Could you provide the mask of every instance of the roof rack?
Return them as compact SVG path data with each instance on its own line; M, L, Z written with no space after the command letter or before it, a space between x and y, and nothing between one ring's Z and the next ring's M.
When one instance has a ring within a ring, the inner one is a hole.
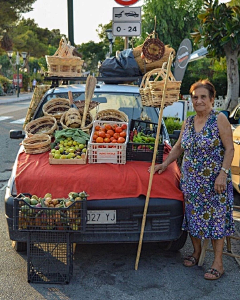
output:
M103 82L107 84L118 84L135 83L135 84L140 86L141 80L142 80L142 76L138 76L136 77L96 77L97 81L99 82ZM86 82L87 77L65 77L52 76L48 77L44 77L44 80L47 81L52 81L52 83L51 88L60 86L59 85L59 82L62 81L61 85L68 85L72 81Z

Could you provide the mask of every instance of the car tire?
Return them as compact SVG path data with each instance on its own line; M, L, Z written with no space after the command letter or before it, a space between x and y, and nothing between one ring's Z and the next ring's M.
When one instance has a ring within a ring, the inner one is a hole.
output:
M178 240L173 241L163 242L160 243L160 248L166 251L176 252L183 248L187 239L188 233L187 231L182 231L182 233Z
M15 251L20 252L26 252L27 250L27 243L25 242L12 241L12 247L13 247Z

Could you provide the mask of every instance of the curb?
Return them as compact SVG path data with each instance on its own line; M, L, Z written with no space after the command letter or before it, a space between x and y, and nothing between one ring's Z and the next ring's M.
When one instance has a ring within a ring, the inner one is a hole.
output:
M0 97L0 105L3 104L18 102L22 101L31 100L32 96L32 94L28 94L26 95L22 95L19 97L8 97L6 96Z

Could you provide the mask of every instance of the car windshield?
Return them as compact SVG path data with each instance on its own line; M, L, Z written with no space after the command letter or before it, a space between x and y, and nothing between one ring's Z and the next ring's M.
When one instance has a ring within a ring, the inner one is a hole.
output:
M152 107L143 107L141 103L141 98L139 94L123 93L95 93L92 99L92 103L96 102L96 103L90 111L93 119L97 113L102 110L109 109L113 109L118 110L124 112L128 116L129 120L133 119L137 119L146 120L154 123L158 123L158 113L156 109ZM34 119L43 116L43 112L42 108L44 104L48 101L53 98L68 98L68 94L67 93L55 94L51 94L47 95L35 114ZM73 93L73 97L74 101L81 102L79 101L84 101L85 97L85 93L83 92L81 93Z

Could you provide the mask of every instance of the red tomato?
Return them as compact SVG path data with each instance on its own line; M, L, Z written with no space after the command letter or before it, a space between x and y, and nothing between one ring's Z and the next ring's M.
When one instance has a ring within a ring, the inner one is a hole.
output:
M115 128L115 132L118 133L122 132L123 129L122 128L118 126L118 127Z
M119 143L124 143L125 142L125 138L123 137L119 137L117 141Z
M110 136L110 140L111 142L116 139L112 136L111 138Z
M117 141L118 140L114 139L113 138L112 143L117 143Z
M94 134L95 135L99 136L98 135L99 131L95 131Z
M104 138L105 138L105 132L101 130L101 132L100 130L98 136Z
M103 143L103 138L101 137L97 137L96 142L99 143Z
M112 128L113 127L109 124L105 124L105 129L107 130L111 130Z
M113 137L117 140L119 137L119 133L114 133Z
M125 138L126 137L126 133L127 132L124 131L120 132L120 137L124 137Z
M107 131L107 134L110 134L110 136L113 136L114 132L114 131L110 129L110 130Z
M110 143L110 138L105 137L104 140L105 143Z
M103 127L100 127L99 131L104 131L105 132L106 131L105 126L101 126Z
M122 124L121 128L124 130L128 129L127 128L127 124Z
M98 136L99 135L95 135L94 133L93 138L93 140L96 140Z
M95 128L96 131L99 131L100 130L100 126L98 125L96 125Z
M105 137L110 139L111 135L107 133L106 132Z
M118 128L118 125L117 124L113 124L112 127L112 128L114 131L117 126Z

